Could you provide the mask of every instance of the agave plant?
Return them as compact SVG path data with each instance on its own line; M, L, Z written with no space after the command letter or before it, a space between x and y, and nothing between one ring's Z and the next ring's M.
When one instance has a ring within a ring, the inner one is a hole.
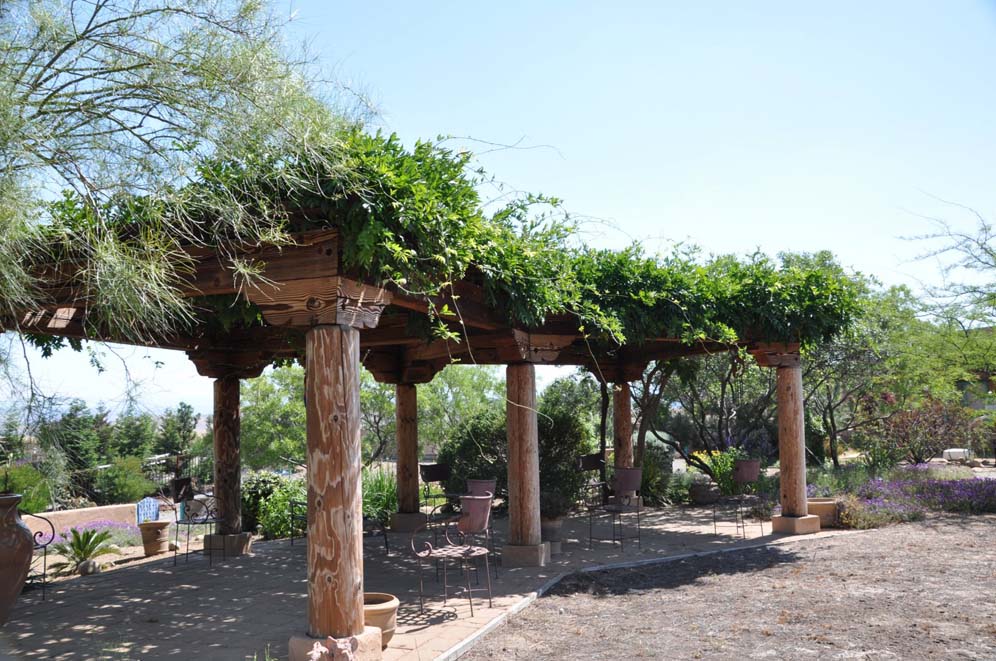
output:
M60 574L71 574L78 573L81 564L102 555L117 553L117 549L107 542L111 537L111 532L107 530L78 530L73 528L69 539L63 542L53 544L52 549L59 555L63 556L67 560L52 564L52 570Z

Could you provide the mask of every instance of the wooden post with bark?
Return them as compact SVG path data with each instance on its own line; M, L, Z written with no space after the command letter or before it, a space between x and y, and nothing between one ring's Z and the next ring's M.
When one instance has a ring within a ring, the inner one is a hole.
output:
M251 532L242 532L241 489L240 420L240 379L258 377L274 356L264 352L224 350L205 348L189 351L188 355L201 375L214 378L213 424L214 498L218 521L214 533L205 535L204 545L207 552L233 556L242 555L250 550Z
M214 380L213 442L214 452L214 491L219 517L216 533L220 535L234 535L242 533L241 499L240 424L240 378L230 375Z
M630 385L627 381L614 384L613 390L613 414L614 466L628 468L633 467L634 456L632 438L632 405Z
M392 530L408 532L415 530L424 525L426 519L419 507L418 424L417 385L399 382L396 386L396 424L397 458L396 468L398 500L398 512L392 514L391 525Z
M780 481L781 515L772 518L772 532L792 534L805 534L819 531L819 517L808 514L806 480L804 401L801 361L797 345L785 345L769 344L752 348L751 352L760 365L776 368L776 380Z
M540 483L535 378L535 367L529 363L509 364L506 369L509 515L508 543L503 552L503 562L510 566L544 566L549 558L549 546L541 542L540 507Z

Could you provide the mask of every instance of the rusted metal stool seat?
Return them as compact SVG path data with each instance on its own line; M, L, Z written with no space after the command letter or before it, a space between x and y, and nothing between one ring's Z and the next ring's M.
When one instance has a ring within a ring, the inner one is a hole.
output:
M472 589L470 572L474 560L483 557L485 564L486 587L489 607L493 606L489 560L490 551L489 547L466 543L468 536L487 533L493 495L489 493L484 496L460 496L461 510L459 521L455 525L458 541L452 539L449 528L445 531L446 545L434 546L426 541L420 551L416 544L416 536L421 528L412 534L412 550L418 561L419 573L419 598L420 612L424 612L423 560L430 563L434 561L442 565L443 583L443 602L445 606L448 596L447 565L452 562L458 563L466 578L466 592L470 607L471 617L474 613L473 592L484 589Z

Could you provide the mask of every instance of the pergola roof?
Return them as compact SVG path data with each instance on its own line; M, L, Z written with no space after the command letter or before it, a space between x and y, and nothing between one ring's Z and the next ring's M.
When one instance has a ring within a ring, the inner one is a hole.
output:
M210 313L187 331L137 339L106 332L87 318L87 304L64 282L54 278L47 283L53 300L48 305L27 311L10 326L29 333L143 345L186 351L203 375L235 374L245 377L254 376L274 360L302 358L305 331L313 325L343 323L360 329L361 360L378 380L391 383L422 383L450 363L500 364L525 363L584 366L605 382L637 379L648 362L730 349L738 345L764 349L764 337L731 343L703 340L690 343L674 337L646 338L633 345L610 346L592 341L579 327L578 318L564 314L550 316L542 327L526 328L512 324L487 305L481 286L468 278L454 283L442 296L412 296L395 287L378 287L340 270L342 237L336 229L326 229L297 234L291 246L254 248L239 255L265 265L259 280L239 286L230 263L235 256L225 258L203 248L190 251L197 265L181 292L186 298L223 297L233 302L243 298L257 307L263 320L255 324L224 327L212 321ZM459 339L433 339L424 332L429 307ZM781 351L796 351L795 346L783 346Z

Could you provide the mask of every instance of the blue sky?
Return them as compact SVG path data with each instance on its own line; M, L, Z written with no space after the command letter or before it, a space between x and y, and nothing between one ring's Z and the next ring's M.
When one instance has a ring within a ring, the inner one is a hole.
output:
M836 2L817 7L787 2L608 3L328 2L310 0L276 5L279 12L295 13L291 41L307 41L322 67L373 98L381 113L374 123L409 140L443 134L521 147L483 155L480 161L510 188L557 195L581 219L588 242L618 247L639 240L651 251L664 250L675 240L698 244L707 253L833 250L844 264L892 283L937 282L936 264L914 259L930 246L899 238L932 231L924 216L942 218L961 228L972 227L969 214L940 200L969 205L991 219L996 205L996 122L996 5L983 2ZM144 402L155 411L184 400L210 411L210 380L198 377L182 354L125 350L136 376L146 381ZM92 401L119 401L124 381L117 368L97 379L84 357L66 355L35 364L50 389Z

